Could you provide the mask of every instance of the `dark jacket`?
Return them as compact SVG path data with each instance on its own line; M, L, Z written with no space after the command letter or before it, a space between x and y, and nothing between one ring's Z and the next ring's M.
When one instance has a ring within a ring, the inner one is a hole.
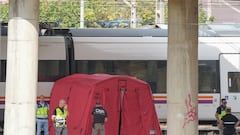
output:
M97 107L94 107L92 113L92 114L94 118L93 124L94 122L94 124L97 123L102 123L102 125L105 121L105 118L107 118L107 113L105 109L101 106Z
M223 116L221 120L223 121L223 128L224 126L223 133L225 135L235 135L236 130L235 129L235 125L238 121L238 118L235 116L231 114L225 114L227 115Z

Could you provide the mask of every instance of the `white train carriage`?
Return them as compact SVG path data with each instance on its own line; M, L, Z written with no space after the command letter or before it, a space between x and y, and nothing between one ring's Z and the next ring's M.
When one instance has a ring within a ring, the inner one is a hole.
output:
M166 120L167 116L166 74L167 66L167 40L166 33L162 35L155 35L147 30L136 31L135 36L130 36L127 29L123 35L121 31L119 32L111 33L106 35L100 30L89 30L86 35L83 34L87 31L81 30L68 30L73 33L73 37L69 36L39 36L39 70L38 95L45 95L50 96L52 86L55 80L67 75L74 73L85 73L89 74L100 73L117 74L134 76L149 83L152 89L153 97L158 115L159 119ZM240 67L239 63L240 43L240 37L199 37L199 109L199 120L214 120L214 115L217 107L220 103L220 98L226 98L228 101L228 105L232 107L234 113L240 113L240 108L238 105L240 102ZM1 108L4 109L4 104L6 68L6 36L1 36L1 42L0 65L1 69L0 80L0 100ZM158 30L154 30L153 33L158 33ZM75 33L81 33L80 35Z
M53 84L55 80L60 78L68 74L65 48L65 41L63 36L43 36L39 37L39 58L38 79L38 91L37 95L46 95L48 100L50 95ZM5 101L5 91L6 71L7 43L7 39L6 35L1 37L0 52L0 72L1 70L0 77L0 109L4 109Z
M125 74L134 76L150 83L153 91L153 95L155 104L159 119L166 120L167 116L167 106L166 83L166 78L167 46L167 37L73 37L75 53L75 59L77 67L77 72L88 73L103 72L113 74ZM240 37L199 37L199 96L199 120L215 120L214 115L218 106L219 106L221 98L227 98L229 106L233 107L233 112L240 112L240 108L238 104L240 103L240 81L238 81L240 74L239 60L240 44ZM80 67L86 67L84 69Z

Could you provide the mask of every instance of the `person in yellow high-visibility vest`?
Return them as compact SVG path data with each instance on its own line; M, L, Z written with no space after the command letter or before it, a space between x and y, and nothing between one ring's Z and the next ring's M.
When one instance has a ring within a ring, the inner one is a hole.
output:
M68 131L67 126L66 119L68 115L67 105L65 100L63 99L62 98L59 102L59 106L54 110L52 117L52 119L54 122L56 133L56 135L68 135Z
M225 98L224 98L222 99L221 100L221 104L217 109L215 115L215 117L217 121L219 129L219 135L223 135L223 131L220 125L221 119L222 117L226 115L226 109L227 105L226 107L227 103L227 102Z
M36 116L37 126L37 135L40 135L43 128L44 134L44 135L48 135L48 117L49 105L46 101L45 103L45 98L42 94L40 97L40 101L37 104Z

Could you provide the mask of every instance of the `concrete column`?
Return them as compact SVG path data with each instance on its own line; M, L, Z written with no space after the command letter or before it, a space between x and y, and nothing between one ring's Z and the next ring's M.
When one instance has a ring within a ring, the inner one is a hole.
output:
M35 117L36 103L37 81L38 54L38 32L39 4L39 0L10 0L9 3L10 10L9 11L8 37L7 60L7 66L6 89L5 110L4 131L4 135L35 135L36 122Z
M161 18L160 13L161 13L160 10L160 0L156 0L156 7L155 20L155 24L160 24L160 16Z
M165 4L164 0L161 0L160 3L160 24L164 24L165 22L165 18L164 13L165 15Z
M84 28L84 6L85 8L84 4L85 0L81 0L80 5L80 28Z
M168 128L167 131L169 135L198 135L198 59L198 0L170 0L168 7L169 7L168 14L169 21L168 24L168 50L167 73L167 102L168 108L167 115L167 124Z
M164 18L165 10L165 4L164 0L156 0L156 11L155 24L164 24L165 22L165 16Z
M210 16L211 18L212 14L212 0L208 0L207 3L207 14L208 20Z
M137 23L136 20L136 0L132 0L131 5L131 28L136 28Z

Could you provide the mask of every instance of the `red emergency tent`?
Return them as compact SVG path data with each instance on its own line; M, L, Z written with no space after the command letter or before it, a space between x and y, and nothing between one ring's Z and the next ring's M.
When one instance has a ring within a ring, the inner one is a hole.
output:
M73 74L75 75L68 76L57 81L54 85L51 96L50 103L50 115L58 105L59 99L65 99L68 105L69 115L67 120L68 130L68 135L91 135L92 129L92 123L93 119L91 113L94 106L97 101L101 102L103 107L107 110L108 114L108 120L105 125L105 134L108 135L162 135L160 128L159 122L156 113L152 98L152 94L149 85L145 82L132 77L126 76L122 76L102 74L86 75L88 74ZM52 122L49 115L49 125L50 135L55 135L55 130Z

